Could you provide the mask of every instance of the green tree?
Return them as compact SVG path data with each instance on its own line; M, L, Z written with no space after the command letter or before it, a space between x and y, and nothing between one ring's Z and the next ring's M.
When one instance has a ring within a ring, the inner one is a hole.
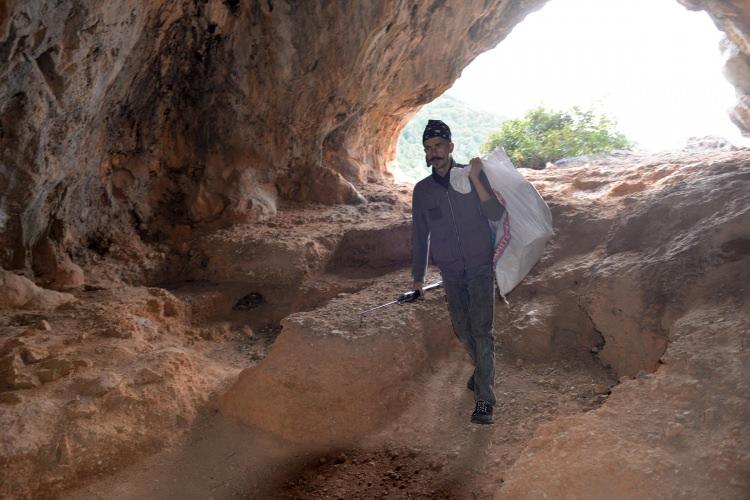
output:
M492 132L487 140L480 148L485 155L497 147L502 147L517 167L524 167L543 170L547 162L552 162L563 158L588 154L608 152L617 149L630 149L634 146L624 135L616 130L616 123L604 114L598 114L591 110L581 110L578 106L566 111L555 111L539 107L529 111L523 118L505 121L499 130Z

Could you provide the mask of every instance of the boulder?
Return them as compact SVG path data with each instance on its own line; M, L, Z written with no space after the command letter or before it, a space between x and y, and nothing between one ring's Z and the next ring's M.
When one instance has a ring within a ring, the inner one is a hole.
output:
M43 310L50 310L57 309L60 305L77 300L74 296L68 293L63 293L38 287L30 280L24 277L8 271L0 269L0 309L13 309L17 308Z
M84 396L95 397L104 395L120 386L122 382L121 376L112 371L105 371L95 375L80 377L74 380L72 386L73 391Z
M74 364L70 360L63 358L52 358L42 362L36 372L37 377L44 383L52 382L69 374L74 369Z
M46 348L42 347L34 346L26 346L21 351L21 356L24 362L28 364L32 364L37 363L46 359L50 356L49 352Z

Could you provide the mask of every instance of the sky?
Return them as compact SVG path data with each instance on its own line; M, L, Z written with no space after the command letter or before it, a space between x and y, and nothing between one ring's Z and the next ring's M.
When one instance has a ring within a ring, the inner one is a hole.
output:
M722 74L723 60L718 44L723 35L704 11L688 11L675 0L550 0L542 9L529 15L495 48L480 55L469 65L447 93L460 99L476 109L487 110L508 118L521 117L528 110L540 105L555 109L567 109L576 105L606 113L617 121L619 130L637 143L640 149L655 151L682 147L690 136L720 135L738 146L750 146L750 139L744 138L727 116L735 101L734 89Z

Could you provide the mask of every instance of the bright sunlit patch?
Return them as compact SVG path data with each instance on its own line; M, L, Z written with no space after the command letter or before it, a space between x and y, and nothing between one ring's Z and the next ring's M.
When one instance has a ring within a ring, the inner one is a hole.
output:
M498 47L481 55L467 68L448 93L477 108L505 116L520 117L528 110L540 104L554 109L566 109L573 106L592 107L615 118L621 130L642 149L657 150L683 147L688 137L712 135L720 136L739 146L750 146L750 140L742 137L727 115L735 100L734 89L722 75L723 59L718 46L722 35L705 12L688 11L674 0L551 0L543 9L528 16Z

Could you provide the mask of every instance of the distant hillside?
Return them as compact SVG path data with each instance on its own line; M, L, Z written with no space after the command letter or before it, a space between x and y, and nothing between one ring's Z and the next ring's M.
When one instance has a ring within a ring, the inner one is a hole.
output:
M425 177L430 172L426 167L422 143L422 134L428 119L439 119L445 122L451 129L455 146L454 157L458 162L466 163L471 158L479 155L480 145L487 140L490 132L497 130L504 119L499 116L489 113L475 110L456 98L444 94L432 102L424 106L406 126L401 133L398 144L397 158L392 170L398 180L415 182Z

